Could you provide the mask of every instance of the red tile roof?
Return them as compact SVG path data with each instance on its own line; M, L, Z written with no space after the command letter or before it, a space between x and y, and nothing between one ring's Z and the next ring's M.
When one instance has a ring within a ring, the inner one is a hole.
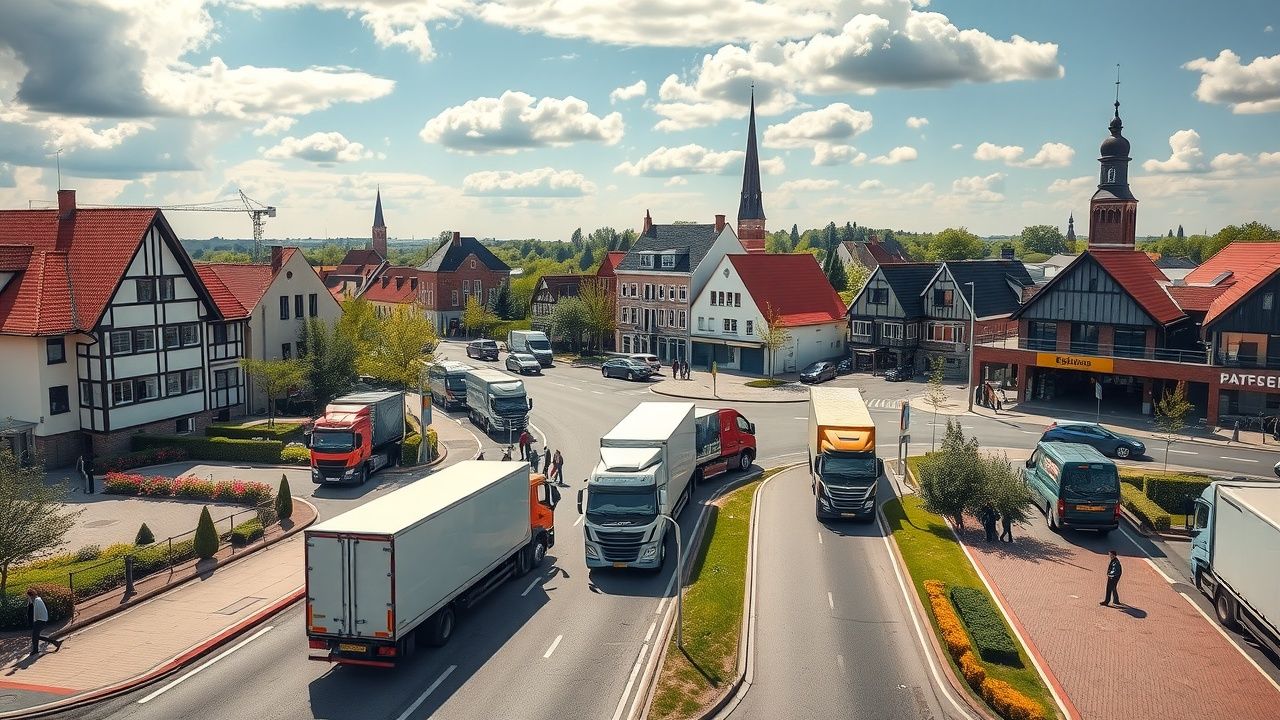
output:
M420 300L425 282L432 279L433 273L408 266L389 266L360 296L374 302L404 304L411 304ZM415 288L411 279L419 279Z
M89 330L96 325L147 231L160 215L156 209L82 208L66 221L59 222L59 210L0 210L0 246L9 246L0 255L0 264L17 274L0 292L0 333L23 335L52 335ZM24 253L29 253L25 265L17 268Z
M1158 323L1167 325L1186 316L1167 291L1164 284L1168 279L1144 252L1133 250L1091 250L1084 253L1094 258L1103 269L1126 290L1141 307ZM1069 271L1065 270L1058 274L1063 275Z
M777 254L731 254L727 255L759 310L763 313L775 312L783 326L793 327L844 321L845 306L826 278L813 255L809 253Z
M1203 324L1207 327L1258 288L1280 273L1280 265L1275 262L1271 262L1264 264L1260 264L1235 274L1237 281L1224 290L1210 305Z
M1230 283L1216 286L1196 285L1170 285L1166 288L1177 304L1185 311L1205 312L1209 310L1211 303L1230 287Z
M600 277L615 277L614 271L617 266L627 254L625 251L608 251L606 255L597 271L596 275Z
M244 311L251 314L268 289L274 278L270 264L197 263L196 267L203 280L212 277L216 278L227 292L231 294ZM218 298L213 287L208 287L216 302Z
M1238 275L1250 269L1262 266L1273 268L1280 266L1280 242L1247 243L1237 242L1226 246L1187 275L1185 279L1187 283L1206 284L1212 282L1223 273L1230 272L1234 275L1223 280L1222 285L1236 282Z
M246 319L251 313L252 306L246 308L215 270L215 266L208 264L196 264L196 270L218 309L225 319Z

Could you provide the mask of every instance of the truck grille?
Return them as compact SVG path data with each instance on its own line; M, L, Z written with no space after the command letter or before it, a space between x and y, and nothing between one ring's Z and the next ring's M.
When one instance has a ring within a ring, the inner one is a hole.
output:
M824 486L835 510L846 511L861 507L864 501L871 497L874 490L874 484L864 488L852 488L834 487L829 484Z
M318 459L315 461L317 467L324 468L336 468L345 469L346 465L346 460L336 460Z
M595 535L601 549L604 560L611 562L632 562L637 559L644 535L644 532L618 532L596 531Z

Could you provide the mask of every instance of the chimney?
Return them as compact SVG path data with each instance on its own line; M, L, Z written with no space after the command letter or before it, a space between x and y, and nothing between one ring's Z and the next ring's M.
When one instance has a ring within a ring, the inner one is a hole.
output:
M75 190L71 189L59 189L57 192L59 217L60 220L68 220L75 216L76 209Z
M273 275L279 271L282 265L283 259L283 246L271 246L271 269Z
M723 230L726 224L726 216L723 214L715 214L715 231L718 236Z
M649 233L653 225L651 216L649 210L647 210L643 221L643 225L641 235L645 235Z
M869 243L874 244L878 244L880 240L879 236L874 233L870 233L868 237Z
M461 247L462 244L461 239L461 235L459 231L454 231L452 234L451 245L454 247Z

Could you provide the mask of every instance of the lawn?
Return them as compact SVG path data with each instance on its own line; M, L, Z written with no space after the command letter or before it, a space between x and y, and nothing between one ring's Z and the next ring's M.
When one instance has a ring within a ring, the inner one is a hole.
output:
M945 521L939 516L924 510L918 497L909 495L901 500L893 499L883 504L883 510L896 543L910 572L912 584L925 607L936 635L941 636L923 582L932 579L940 580L949 587L970 587L988 594L984 585ZM1041 705L1047 718L1057 716L1056 707L1048 690L1030 662L1025 650L1010 631L1015 641L1022 668L982 662L988 676L1006 682ZM959 669L944 648L944 653L959 677ZM911 465L919 458L909 458L907 463Z
M745 384L747 387L762 388L773 388L788 384L788 381L773 379L759 379L746 382Z
M736 674L739 637L741 628L750 532L750 521L755 491L760 482L783 468L766 470L762 476L720 499L711 509L702 547L697 556L684 597L684 651L676 647L674 629L658 681L648 717L654 720L671 720L695 717L721 694Z

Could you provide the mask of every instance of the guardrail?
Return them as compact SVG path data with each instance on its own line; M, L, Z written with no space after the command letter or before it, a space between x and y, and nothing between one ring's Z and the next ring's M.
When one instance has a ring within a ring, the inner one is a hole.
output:
M1052 340L1014 336L978 336L978 346L986 347L1084 355L1125 359L1150 360L1175 363L1208 365L1208 353L1204 350L1194 350L1159 348L1108 344L1091 344L1073 343L1064 348L1060 347L1056 341Z

